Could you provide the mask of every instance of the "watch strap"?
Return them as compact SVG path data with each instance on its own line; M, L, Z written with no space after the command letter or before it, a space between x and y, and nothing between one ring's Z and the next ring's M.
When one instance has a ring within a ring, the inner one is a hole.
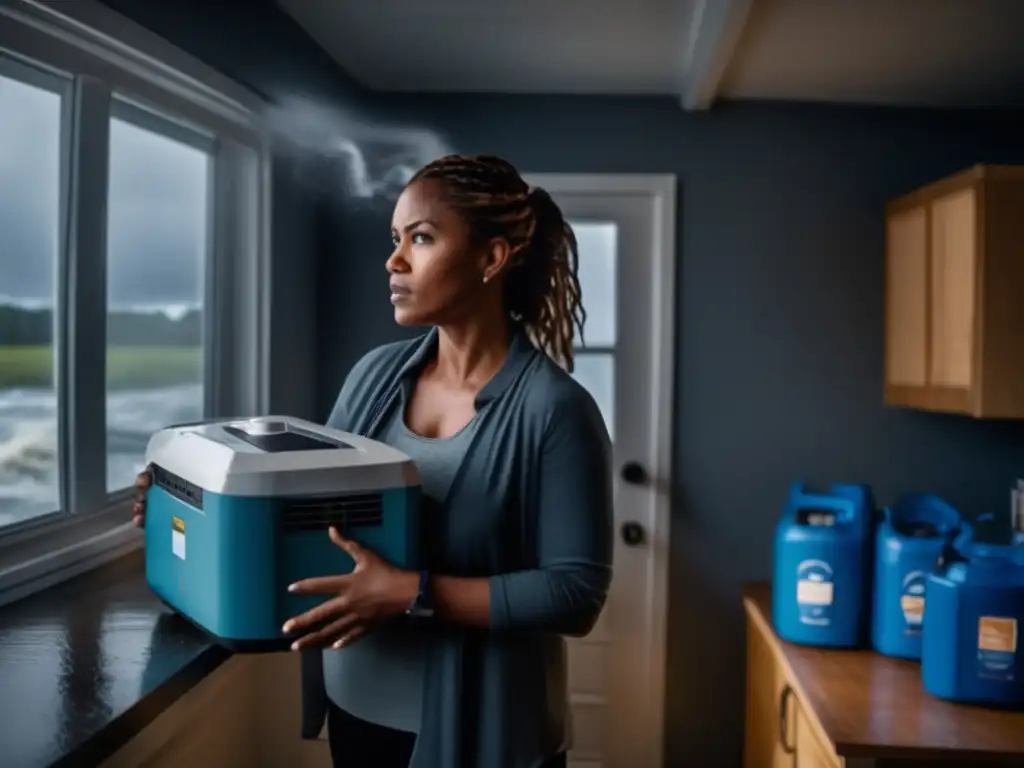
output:
M406 612L408 616L417 617L429 617L433 615L433 610L430 604L429 595L429 572L423 569L419 574L419 585L417 594L409 608Z

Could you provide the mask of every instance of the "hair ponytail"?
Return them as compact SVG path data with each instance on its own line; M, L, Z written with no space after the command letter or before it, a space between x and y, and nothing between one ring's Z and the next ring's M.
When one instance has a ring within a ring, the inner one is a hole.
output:
M586 314L581 302L581 291L578 279L578 248L575 234L556 203L546 190L535 186L528 194L528 204L533 212L534 228L524 249L522 260L508 274L505 286L506 301L510 312L523 323L535 343L569 371L573 370L573 345L576 329L582 334Z

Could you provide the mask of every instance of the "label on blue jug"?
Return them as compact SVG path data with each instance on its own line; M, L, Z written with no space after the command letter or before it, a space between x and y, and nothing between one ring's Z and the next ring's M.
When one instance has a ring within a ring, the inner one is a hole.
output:
M801 562L797 568L797 601L801 623L817 626L827 626L831 624L832 607L834 599L833 571L829 563L816 559L809 559Z
M927 574L922 571L911 571L905 575L902 584L900 599L900 606L906 625L906 634L919 634L921 630L925 606L925 592L927 580Z
M1015 656L1017 648L1017 620L1013 618L983 616L979 618L978 643L978 657L979 677L1004 681L1014 680L1015 675Z

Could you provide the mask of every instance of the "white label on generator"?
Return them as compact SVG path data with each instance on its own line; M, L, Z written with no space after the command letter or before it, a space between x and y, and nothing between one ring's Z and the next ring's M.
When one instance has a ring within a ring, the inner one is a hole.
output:
M183 560L186 560L186 549L185 526L184 520L176 516L172 516L172 551L175 556Z

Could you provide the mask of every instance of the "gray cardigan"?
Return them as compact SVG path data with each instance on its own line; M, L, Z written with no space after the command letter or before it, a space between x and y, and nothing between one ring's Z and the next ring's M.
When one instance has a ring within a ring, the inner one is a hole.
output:
M503 367L476 397L481 420L448 494L440 524L427 523L429 570L447 575L490 578L490 628L484 631L435 621L422 628L428 637L422 724L410 768L531 768L570 746L565 740L569 721L565 636L583 636L593 628L605 601L611 578L613 511L610 440L600 412L590 394L517 329ZM328 422L334 428L373 437L427 361L437 354L437 329L417 339L385 345L365 355L350 372ZM327 708L320 651L307 651L303 658L303 737L314 739L321 729Z

